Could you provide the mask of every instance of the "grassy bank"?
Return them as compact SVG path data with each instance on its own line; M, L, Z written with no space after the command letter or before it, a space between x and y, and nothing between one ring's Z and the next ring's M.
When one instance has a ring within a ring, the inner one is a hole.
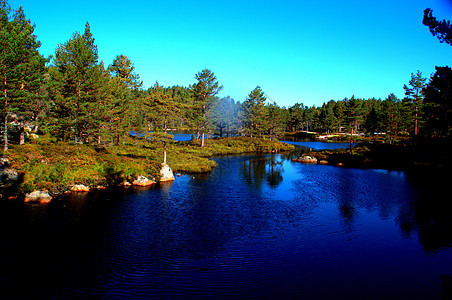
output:
M351 152L347 149L329 150L313 151L306 154L315 157L319 160L323 160L327 161L331 164L342 164L349 167L389 169L395 170L450 169L452 165L450 154L452 150L452 142L445 140L426 140L422 141L406 140L400 140L398 143L392 144L380 142L369 142L361 143L354 147Z
M47 190L54 194L58 194L64 191L73 184L82 184L93 187L117 184L124 181L130 181L139 175L159 179L159 172L163 155L163 145L140 138L127 138L125 145L106 147L102 147L64 142L48 137L43 137L22 145L13 145L7 155L12 163L11 167L15 169L23 176L17 193L21 194L32 191L34 189ZM216 167L216 162L208 158L216 155L220 155L259 152L276 152L292 150L294 146L274 141L242 137L235 138L220 138L207 140L205 147L201 148L199 143L195 141L169 143L167 147L168 164L176 173L202 173L209 172Z

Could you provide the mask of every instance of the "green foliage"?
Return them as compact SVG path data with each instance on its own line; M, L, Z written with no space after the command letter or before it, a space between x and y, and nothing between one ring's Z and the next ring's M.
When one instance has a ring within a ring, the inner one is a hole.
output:
M424 111L427 117L426 133L424 134L439 137L452 137L452 69L448 67L436 67L436 71L432 76L425 90L425 104Z
M0 1L0 85L1 89L0 98L1 118L4 144L3 147L4 152L8 150L8 128L11 115L14 114L20 124L20 143L23 143L24 137L24 123L27 122L31 123L36 122L40 109L42 109L42 95L40 88L44 81L45 64L48 60L39 54L38 48L42 45L34 34L34 26L26 17L22 7L16 10L12 10L9 6L6 1Z
M139 75L135 73L135 69L134 65L127 56L122 55L117 55L115 59L112 64L108 67L108 71L110 72L113 77L117 78L129 89L137 91L141 87L143 83L140 79Z
M90 29L89 23L86 23L83 35L76 31L70 40L63 44L59 45L56 51L50 74L51 79L50 86L51 95L56 104L55 113L57 133L64 138L73 139L77 142L86 141L90 138L96 137L100 134L99 130L102 124L102 119L106 116L108 104L106 101L105 87L108 81L105 75L105 71L102 64L98 64L98 52L97 47L94 43L94 38Z
M281 108L275 102L266 106L266 116L267 114L266 123L267 133L272 141L276 136L281 135L284 130L287 117L285 113L284 112L285 110Z
M442 44L444 42L450 45L452 45L452 26L450 22L451 21L445 20L439 21L434 17L432 13L433 13L432 9L428 8L423 11L425 12L424 13L423 24L429 27L430 31L432 35L437 37Z
M13 145L10 156L24 176L23 190L39 187L57 191L73 183L98 184L113 184L140 174L158 177L160 162L166 162L167 151L169 163L176 172L207 172L215 168L215 162L207 158L211 156L249 152L270 152L290 150L290 146L280 144L275 138L286 130L303 131L307 134L339 132L381 134L374 138L390 143L421 132L422 137L450 137L452 133L450 100L451 94L452 71L449 67L437 68L428 85L420 72L411 75L411 80L404 87L407 96L401 101L391 94L385 99L364 99L352 97L337 101L331 100L319 107L297 103L288 108L281 108L275 103L267 104L263 90L258 85L241 104L229 97L217 98L222 88L213 72L206 68L195 75L196 83L188 87L177 86L163 87L157 83L146 91L142 90L142 83L131 60L125 55L117 55L107 69L99 60L98 51L90 26L86 23L84 33L75 32L69 40L59 45L49 68L44 65L49 61L39 53L40 43L34 33L34 28L22 9L12 10L5 0L0 0L0 103L4 150L8 150L9 127L20 133L19 144L23 144L26 126L34 126L33 131L48 134L24 145ZM449 21L437 21L428 8L424 13L424 23L441 42L451 43L451 27ZM185 128L201 132L201 141L175 142L167 132L169 128ZM250 136L236 138L204 140L204 133L211 129L224 133ZM142 138L129 138L131 130L143 134ZM270 142L252 137L269 137Z
M42 141L13 146L8 156L13 163L13 167L24 175L23 191L38 188L45 188L54 193L60 193L73 184L83 184L91 186L117 184L125 180L131 180L137 176L141 175L158 178L163 145L144 139L138 138L134 139L128 138L124 146L109 147L108 149L88 145L76 144L60 141L56 142ZM244 137L240 138L209 139L204 148L200 148L198 144L193 144L189 142L177 142L168 145L169 156L168 163L175 172L192 173L203 173L211 171L216 167L216 163L208 158L216 155L235 154L253 152L271 152L289 150L293 149L292 145L283 144L275 140L271 142L263 140Z
M266 116L265 103L267 99L264 94L261 87L257 86L248 96L242 106L243 112L243 120L246 134L250 136L262 135L265 131L265 124Z
M408 85L404 85L405 93L407 96L403 101L406 116L407 115L411 117L405 122L410 122L411 118L414 122L414 135L417 135L419 131L419 126L421 122L422 114L421 116L422 111L424 95L424 90L426 86L425 81L427 79L422 77L422 73L418 70L416 74L411 73L411 78Z
M202 130L201 135L201 147L205 146L204 145L204 136L207 119L206 120L207 115L214 103L216 99L214 96L220 92L223 87L219 85L216 77L212 71L208 69L204 69L196 74L195 78L198 82L192 86L193 97L194 101L194 109L200 111L200 114L198 120L198 127L201 127Z

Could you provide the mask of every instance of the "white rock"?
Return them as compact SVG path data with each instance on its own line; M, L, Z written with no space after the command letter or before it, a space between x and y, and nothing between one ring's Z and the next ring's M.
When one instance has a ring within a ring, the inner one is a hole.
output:
M25 202L32 202L47 203L51 201L52 199L53 198L49 195L48 191L42 191L34 190L34 191L25 195L24 203Z
M77 184L75 185L74 185L69 189L73 192L88 192L90 191L89 187L86 186L81 184Z
M174 181L175 179L174 175L170 167L166 164L162 164L162 168L160 171L160 173L161 177L160 182Z
M147 177L140 175L136 180L132 182L132 185L139 186L149 186L155 184L156 182L147 178Z

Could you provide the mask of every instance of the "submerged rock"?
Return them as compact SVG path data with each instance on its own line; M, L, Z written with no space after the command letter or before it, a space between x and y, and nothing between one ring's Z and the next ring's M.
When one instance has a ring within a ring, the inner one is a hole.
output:
M34 191L25 195L24 202L27 203L31 202L35 202L43 204L48 203L52 200L52 198L49 194L48 191L44 191L34 190Z
M136 180L132 182L132 185L139 186L149 186L155 184L156 182L147 178L148 177L142 176L140 174Z
M173 172L170 167L166 164L162 164L162 168L160 171L161 179L160 177L160 182L163 182L174 181L175 179Z

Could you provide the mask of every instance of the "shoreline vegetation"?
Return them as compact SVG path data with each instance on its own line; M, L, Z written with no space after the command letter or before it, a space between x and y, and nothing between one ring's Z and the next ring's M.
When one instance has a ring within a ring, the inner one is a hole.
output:
M47 135L33 140L23 145L13 145L7 155L11 168L17 171L19 179L3 190L2 197L12 199L21 198L35 190L46 191L52 196L60 196L72 190L74 186L84 186L91 190L102 189L113 186L127 186L142 175L156 182L160 180L161 159L164 149L164 144L151 141L138 137L130 137L126 139L124 145L107 147L95 145L78 144L60 141ZM234 137L232 138L216 138L205 140L205 147L200 147L200 141L193 140L168 143L166 147L169 154L167 160L168 164L176 174L185 174L208 173L216 167L216 162L208 158L223 155L253 153L276 153L294 150L294 146L274 140L269 140L245 137Z
M420 136L416 138L402 135L394 139L384 134L376 135L355 134L351 136L349 133L336 133L324 135L318 135L313 132L290 132L286 136L297 138L306 138L318 141L329 142L353 143L356 146L332 150L308 150L302 155L314 158L316 163L358 168L375 169L402 170L411 172L422 171L439 171L451 169L452 165L451 157L452 149L452 141L449 139L444 139L424 137ZM293 158L294 161L302 161L302 157Z

